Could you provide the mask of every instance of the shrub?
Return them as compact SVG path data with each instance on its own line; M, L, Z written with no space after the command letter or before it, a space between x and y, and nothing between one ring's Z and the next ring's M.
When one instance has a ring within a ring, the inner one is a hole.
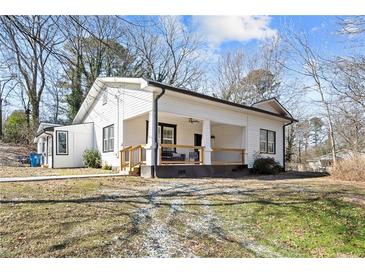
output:
M4 141L7 142L15 143L19 143L27 145L29 144L30 137L32 134L30 127L29 129L27 123L27 118L26 114L22 111L14 111L10 115L5 122L4 127Z
M253 165L253 169L254 173L259 174L264 174L269 175L274 174L278 174L282 169L281 165L273 158L256 158Z
M86 149L83 154L83 161L86 167L96 168L100 168L101 164L101 156L98 150L94 149Z
M365 157L363 156L356 155L349 159L337 161L336 165L335 165L330 169L330 173L332 177L339 180L354 181L365 181Z
M112 170L112 166L107 164L105 161L102 167L103 170Z

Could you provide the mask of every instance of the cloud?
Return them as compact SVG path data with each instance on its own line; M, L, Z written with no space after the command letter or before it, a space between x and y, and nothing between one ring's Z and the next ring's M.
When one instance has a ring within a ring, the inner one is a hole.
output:
M270 25L271 18L268 16L197 16L193 18L193 23L198 32L200 32L207 40L207 42L218 45L226 41L238 41L242 42L254 39L258 40L262 40L273 37L277 34L276 30L271 28Z

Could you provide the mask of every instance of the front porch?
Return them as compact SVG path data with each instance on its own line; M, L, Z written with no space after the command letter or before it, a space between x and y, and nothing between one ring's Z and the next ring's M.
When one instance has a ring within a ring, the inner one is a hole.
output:
M123 121L123 147L120 152L120 168L122 173L129 174L139 174L148 178L153 171L154 163L154 159L156 159L156 169L155 174L159 177L188 177L227 176L237 171L242 171L247 167L246 162L246 127L229 124L225 124L205 119L201 119L181 116L169 113L159 112L157 132L157 150L153 143L153 115L149 113ZM157 157L153 154L157 152Z

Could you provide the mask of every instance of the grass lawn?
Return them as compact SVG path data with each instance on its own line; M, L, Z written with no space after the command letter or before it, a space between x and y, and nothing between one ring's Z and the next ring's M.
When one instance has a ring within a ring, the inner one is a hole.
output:
M328 178L286 179L280 177L249 177L245 179L178 179L148 180L136 177L102 178L28 183L0 183L0 257L365 257L365 183L336 182Z
M68 175L75 175L94 174L109 173L113 173L113 171L93 168L71 168L57 169L37 167L28 167L20 166L18 167L0 166L0 178L7 177L22 177L41 176L45 176Z

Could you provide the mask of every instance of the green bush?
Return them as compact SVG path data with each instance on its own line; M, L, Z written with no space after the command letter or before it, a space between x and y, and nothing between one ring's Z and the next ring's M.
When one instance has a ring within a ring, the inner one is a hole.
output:
M28 127L27 122L27 118L26 114L22 111L14 111L10 115L5 122L3 132L4 130L4 141L7 142L15 143L28 144L30 139L31 131Z
M261 174L270 175L278 174L282 169L281 165L273 158L256 158L253 165L253 172L257 174Z
M94 149L86 149L83 154L83 161L86 167L95 168L100 168L101 166L101 156L98 150Z

